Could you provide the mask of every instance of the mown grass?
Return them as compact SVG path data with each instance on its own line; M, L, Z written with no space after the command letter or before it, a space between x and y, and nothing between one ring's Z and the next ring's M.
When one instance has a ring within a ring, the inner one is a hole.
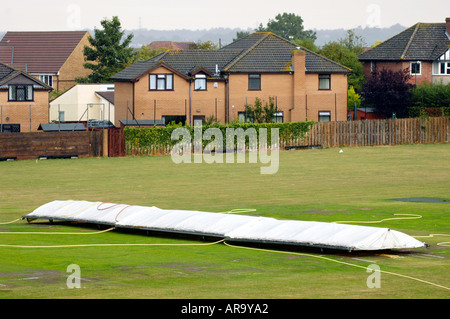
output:
M450 204L405 202L388 200L393 198L420 197L450 198L450 174L448 169L450 144L430 144L386 147L344 148L342 153L337 149L280 152L279 172L273 175L260 175L260 168L263 164L174 164L169 156L51 160L0 162L0 223L19 218L48 201L72 199L219 212L240 208L253 208L257 211L247 213L285 219L328 221L352 220L359 221L392 218L396 214L420 214L422 219L392 220L371 226L388 227L414 235L450 233ZM0 298L449 298L449 290L413 280L386 274L381 275L381 288L368 288L366 282L369 274L363 269L320 259L321 251L296 251L307 255L301 255L244 249L217 244L208 246L138 246L34 248L0 247ZM365 267L372 263L378 264L382 270L414 277L449 287L449 249L436 243L449 241L448 236L423 239L432 247L408 251L368 254L326 254L328 258ZM96 235L50 235L0 234L0 243L6 245L50 245L148 243L157 244L204 243L195 239L149 236L142 233L112 231ZM84 232L97 230L83 225L48 224L44 222L0 224L1 232L54 231ZM72 263L81 267L82 289L67 289L67 267Z

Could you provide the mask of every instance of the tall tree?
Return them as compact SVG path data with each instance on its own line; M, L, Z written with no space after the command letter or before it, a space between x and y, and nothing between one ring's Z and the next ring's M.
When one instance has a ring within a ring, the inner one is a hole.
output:
M356 34L354 30L347 30L347 37L335 41L326 43L319 51L320 54L351 69L353 71L348 77L349 87L353 87L358 93L361 89L364 81L363 68L362 64L357 57L363 52L365 44L364 39Z
M237 31L236 38L235 38L231 41L234 42L240 39L247 37L250 33L251 32L245 31Z
M123 69L133 61L134 55L133 49L129 47L134 34L126 36L124 31L122 31L121 24L118 17L114 16L111 20L105 19L101 21L102 29L94 29L95 34L94 37L89 37L89 42L91 46L84 46L85 62L84 67L92 70L92 73L85 78L77 78L76 81L80 83L100 83L111 82L110 77Z
M411 99L410 89L414 86L408 82L411 76L408 69L400 70L395 72L391 70L381 69L372 73L372 76L367 79L363 86L361 94L363 98L363 103L365 106L374 107L378 113L383 114L387 117L403 117L407 116L407 109L410 105Z
M311 30L305 30L303 24L303 19L293 13L284 13L282 14L278 14L275 18L269 20L266 27L260 24L258 31L263 32L272 32L286 39L293 40L303 40L310 39L315 41L317 37L315 32Z

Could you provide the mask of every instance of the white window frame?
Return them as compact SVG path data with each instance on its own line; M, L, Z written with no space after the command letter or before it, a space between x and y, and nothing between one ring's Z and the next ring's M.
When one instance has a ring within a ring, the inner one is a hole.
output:
M39 77L40 81L48 85L49 86L53 87L53 74L40 74Z
M421 61L412 61L410 64L410 75L420 75L418 76L422 75L421 71L422 71ZM419 73L414 73L413 70L413 64L417 64L419 67Z
M318 122L330 122L331 120L331 111L319 111L318 114ZM321 120L322 117L322 119L327 118L327 120Z
M149 90L152 91L172 91L174 86L173 83L173 74L150 74L149 77Z
M449 49L436 60L433 62L432 69L432 73L433 75L446 76L450 76L450 49ZM441 71L442 69L442 64L444 64L444 70L443 74Z
M194 86L194 90L197 91L206 91L207 89L207 78L205 74L197 74L195 75Z
M331 74L320 74L318 75L319 81L319 90L331 90Z

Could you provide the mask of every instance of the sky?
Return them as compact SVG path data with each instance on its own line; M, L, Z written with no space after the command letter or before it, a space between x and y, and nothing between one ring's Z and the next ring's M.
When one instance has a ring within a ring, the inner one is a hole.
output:
M159 30L175 30L179 29L200 30L221 27L225 28L256 29L261 22L264 26L279 13L293 13L303 18L305 29L349 29L359 27L389 27L398 23L407 27L419 22L445 22L445 18L450 16L450 3L446 0L395 0L323 0L319 1L283 0L265 1L245 0L198 0L194 1L188 0L127 0L94 0L42 0L38 1L24 0L3 0L0 9L0 31L65 31L101 28L100 21L105 18L109 19L113 16L118 16L123 29L133 30L141 28Z

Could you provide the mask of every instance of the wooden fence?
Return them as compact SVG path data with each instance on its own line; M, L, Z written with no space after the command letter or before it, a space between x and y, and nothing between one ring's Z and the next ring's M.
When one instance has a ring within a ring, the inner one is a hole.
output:
M305 139L300 139L296 141L291 141L292 145L304 146L309 145L321 145L325 147L355 146L390 145L407 144L430 143L441 143L450 141L450 122L448 117L431 117L427 119L416 118L400 119L370 120L356 121L334 122L325 122L317 123L307 135Z
M79 157L102 156L103 150L103 131L67 131L65 132L39 132L17 133L4 133L0 134L0 160L13 159L31 159L44 157L49 158Z
M306 137L287 141L280 140L279 149L319 147L360 146L389 145L431 143L441 143L450 141L450 121L448 117L431 117L427 119L416 118L400 119L371 120L355 121L329 122L316 123L312 129L307 133ZM140 148L135 146L129 141L125 141L125 154L130 155L166 155L171 153L171 147L167 145L153 145L149 147Z

